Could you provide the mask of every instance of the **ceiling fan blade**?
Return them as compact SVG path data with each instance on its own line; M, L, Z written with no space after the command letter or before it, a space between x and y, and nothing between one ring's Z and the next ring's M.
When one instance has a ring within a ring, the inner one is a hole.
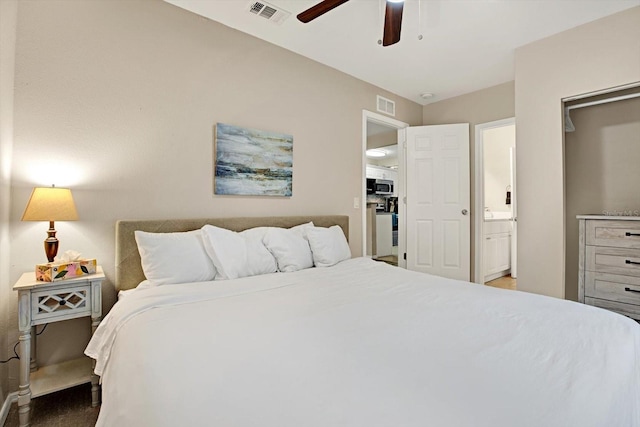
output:
M312 7L304 11L297 15L297 19L303 23L307 23L311 21L342 4L350 0L324 0Z
M387 46L392 45L400 41L403 10L404 2L392 2L387 0L386 5L383 41L383 46Z

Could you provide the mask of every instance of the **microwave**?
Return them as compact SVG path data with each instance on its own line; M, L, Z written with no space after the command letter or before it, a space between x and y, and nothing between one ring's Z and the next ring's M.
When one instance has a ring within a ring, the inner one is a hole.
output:
M388 195L393 195L393 189L394 185L393 181L389 180L379 179L373 179L369 178L367 181L367 194Z

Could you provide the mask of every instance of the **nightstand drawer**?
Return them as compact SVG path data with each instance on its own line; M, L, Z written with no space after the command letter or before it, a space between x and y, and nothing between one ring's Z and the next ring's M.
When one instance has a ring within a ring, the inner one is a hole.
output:
M636 276L640 276L640 249L613 248L609 247L591 246L586 246L586 270L597 272L627 275Z
M585 272L585 296L612 301L636 305L640 306L640 277L627 276L592 272Z
M617 221L595 220L590 220L586 222L586 244L589 245L640 249L640 223L637 221Z
M91 313L91 286L88 284L84 285L77 285L31 292L31 315L33 323L47 323L44 321L70 319L85 316Z
M588 298L588 297L584 299L586 304L594 306L616 312L632 318L636 320L640 320L640 306L629 304L615 302L593 298Z

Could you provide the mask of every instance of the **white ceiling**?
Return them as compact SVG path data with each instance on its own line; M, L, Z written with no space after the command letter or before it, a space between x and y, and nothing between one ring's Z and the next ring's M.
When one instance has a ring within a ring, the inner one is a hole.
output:
M551 35L640 4L640 0L420 0L405 0L401 42L388 47L378 45L383 25L383 0L351 0L306 25L298 21L296 15L321 0L269 0L268 3L292 13L281 25L248 12L251 0L164 0L173 4L312 59L423 105L513 80L514 76L514 50L518 47ZM435 97L428 100L422 99L420 93L431 92ZM418 34L423 34L423 40L418 40Z

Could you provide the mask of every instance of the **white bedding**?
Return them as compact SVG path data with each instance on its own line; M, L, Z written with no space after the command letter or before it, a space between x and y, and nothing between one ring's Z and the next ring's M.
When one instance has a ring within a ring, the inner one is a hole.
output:
M594 307L526 293L491 288L407 271L358 257L335 266L222 281L152 287L132 292L114 306L93 337L85 353L98 360L97 373L102 374L103 400L97 426L232 426L236 427L393 426L477 427L572 426L640 426L640 325L629 319Z

